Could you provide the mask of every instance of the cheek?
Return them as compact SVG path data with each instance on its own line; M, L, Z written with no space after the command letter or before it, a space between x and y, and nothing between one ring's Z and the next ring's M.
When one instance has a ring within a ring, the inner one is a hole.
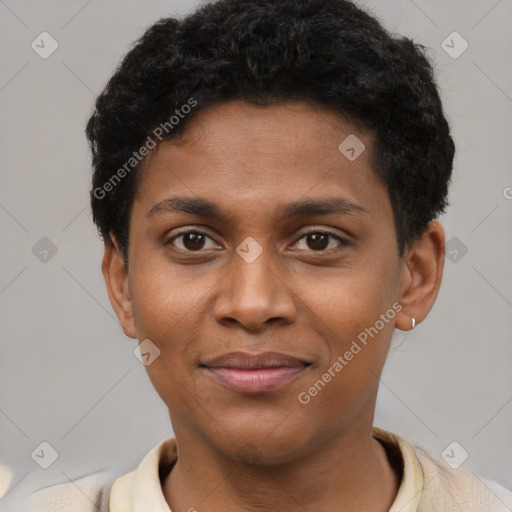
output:
M323 359L309 381L301 391L300 402L303 406L303 413L310 419L316 416L333 425L340 425L359 412L367 408L372 396L377 392L380 374L385 363L394 327L395 310L380 290L378 282L362 280L351 283L353 288L349 287L347 282L339 282L341 292L326 294L319 293L317 303L311 303L311 310L321 312L316 318L318 332L321 328L329 333L324 339L329 351L329 358ZM322 316L319 323L318 316Z
M364 293L356 297L341 297L337 300L331 300L324 306L330 310L324 317L328 322L329 334L326 340L330 354L330 360L324 364L330 367L338 358L343 358L343 366L354 369L344 373L352 373L352 371L363 373L373 372L378 374L385 361L394 328L394 318L396 313L391 304L383 302L379 294ZM355 374L349 378L354 379Z
M398 284L396 278L396 271L382 258L368 258L367 263L360 261L358 265L336 278L316 282L314 295L309 295L308 308L310 312L310 321L316 321L317 329L327 333L324 339L329 349L330 357L329 361L323 361L320 373L327 371L341 357L344 371L334 372L343 376L336 379L345 389L351 389L356 393L356 388L362 381L374 380L379 375L386 358L394 328L396 309L401 307L396 303Z
M164 257L154 258L137 256L138 260L146 263L133 269L130 276L135 324L139 340L143 337L153 339L159 345L167 345L170 338L180 338L180 332L198 324L194 320L197 316L203 302L213 284L207 273L201 276L195 276L186 270L181 272L179 268L170 264Z
M347 269L343 269L327 278L321 279L314 277L307 284L304 280L301 293L310 309L330 326L335 338L339 336L343 341L355 336L366 328L371 326L391 307L398 296L399 283L397 277L397 271L377 258L369 258L366 262L361 258L356 264Z
M200 283L187 281L167 263L153 264L147 263L143 268L134 269L131 277L134 320L138 340L148 339L158 347L159 355L152 363L146 366L146 370L155 390L168 406L182 410L187 409L187 401L190 401L189 376L193 358L191 351L195 339L200 338L198 316L200 316L201 300L205 295L208 287Z

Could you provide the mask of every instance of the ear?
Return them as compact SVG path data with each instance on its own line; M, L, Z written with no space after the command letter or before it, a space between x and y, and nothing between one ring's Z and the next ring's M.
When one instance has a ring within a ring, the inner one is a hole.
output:
M111 234L112 243L104 242L104 254L102 262L102 271L105 281L110 301L125 335L131 338L137 338L135 329L131 296L129 284L128 272L125 266L121 251L115 237Z
M438 294L442 279L445 257L445 236L443 228L438 221L432 220L420 238L414 241L404 254L400 286L400 302L402 309L396 317L396 327L405 331L412 329L412 318L415 318L416 325L425 319L433 306Z

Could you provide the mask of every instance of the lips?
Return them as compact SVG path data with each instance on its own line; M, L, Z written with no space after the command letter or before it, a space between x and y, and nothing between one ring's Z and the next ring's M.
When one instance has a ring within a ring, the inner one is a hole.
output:
M277 352L268 352L254 355L242 352L231 352L209 361L201 365L209 375L228 388L241 393L257 393L273 391L282 387L300 375L311 364L297 358Z

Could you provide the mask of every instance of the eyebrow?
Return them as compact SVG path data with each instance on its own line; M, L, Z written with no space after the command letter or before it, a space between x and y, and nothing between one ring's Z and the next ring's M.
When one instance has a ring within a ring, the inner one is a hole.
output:
M305 216L337 214L348 215L361 214L371 216L369 212L360 205L345 198L337 197L322 199L296 201L283 206L278 211L279 218L295 218ZM179 212L209 218L214 218L223 221L227 220L229 217L228 213L224 211L216 204L204 198L199 198L181 197L178 196L165 199L157 203L148 211L147 216L150 217L167 212Z

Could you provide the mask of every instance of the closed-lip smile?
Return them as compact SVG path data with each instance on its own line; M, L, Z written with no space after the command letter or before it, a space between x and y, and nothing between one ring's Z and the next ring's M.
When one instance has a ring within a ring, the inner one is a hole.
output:
M253 354L241 351L224 354L200 365L210 375L222 384L235 391L242 393L259 393L272 391L280 388L295 378L311 364L296 357L276 352L265 352L257 354Z

